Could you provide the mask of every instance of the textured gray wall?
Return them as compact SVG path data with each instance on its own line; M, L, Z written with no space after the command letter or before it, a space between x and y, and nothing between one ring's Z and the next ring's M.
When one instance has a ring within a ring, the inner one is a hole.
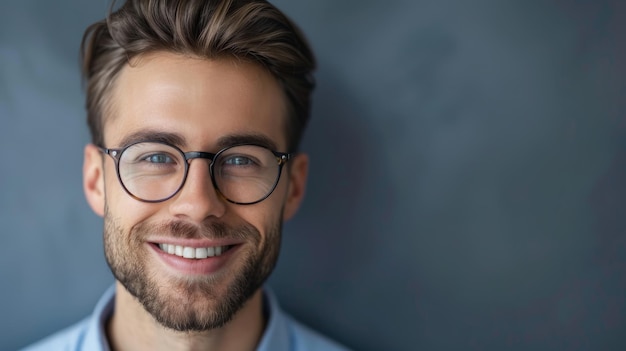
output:
M358 350L625 350L626 344L626 7L624 1L425 0L421 1L281 0L276 3L301 24L316 50L320 64L313 119L303 146L313 159L307 201L298 216L286 226L283 253L272 282L286 308L302 320ZM85 27L106 13L107 0L22 1L0 2L0 222L3 228L0 261L0 350L14 350L88 315L104 288L112 282L101 249L101 221L87 209L81 190L82 147L87 138L77 64L78 43Z

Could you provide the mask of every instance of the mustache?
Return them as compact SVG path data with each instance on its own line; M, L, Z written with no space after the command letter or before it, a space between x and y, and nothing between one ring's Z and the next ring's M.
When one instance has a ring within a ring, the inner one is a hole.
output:
M204 222L200 225L193 224L185 221L175 220L156 224L142 223L135 227L135 232L139 237L156 233L162 233L175 238L186 239L199 239L203 238L216 239L225 239L248 240L258 241L260 238L260 234L256 228L247 223L235 226L231 226L219 221Z

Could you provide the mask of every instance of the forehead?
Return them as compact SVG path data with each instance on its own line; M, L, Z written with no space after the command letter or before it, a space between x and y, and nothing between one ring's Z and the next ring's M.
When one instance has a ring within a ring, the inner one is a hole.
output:
M257 64L240 60L223 58L211 60L160 52L137 58L123 68L116 80L111 92L109 112L105 119L104 128L105 146L110 147L121 147L120 143L130 135L151 131L181 135L180 146L201 150L210 150L216 148L219 141L231 136L255 135L269 139L281 150L286 148L286 126L287 112L285 96L277 80L266 70Z

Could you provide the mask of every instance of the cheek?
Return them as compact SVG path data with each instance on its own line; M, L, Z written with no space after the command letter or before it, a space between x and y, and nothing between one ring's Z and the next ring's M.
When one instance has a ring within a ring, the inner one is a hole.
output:
M144 203L136 200L126 193L119 182L116 173L111 171L111 174L107 174L105 184L105 205L108 211L108 215L114 218L125 231L129 230L134 225L143 221L155 212L155 204Z
M282 221L282 211L286 201L286 197L288 189L288 180L286 177L286 173L283 173L279 182L274 190L268 198L256 204L250 205L239 205L227 204L229 212L232 212L247 222L253 225L264 233L267 226L273 225L278 221Z
M274 230L277 224L282 221L282 206L284 202L282 193L277 192L260 203L254 205L244 206L239 206L239 208L232 208L238 214L236 215L256 228L262 234L262 240L266 240L267 234L270 230Z

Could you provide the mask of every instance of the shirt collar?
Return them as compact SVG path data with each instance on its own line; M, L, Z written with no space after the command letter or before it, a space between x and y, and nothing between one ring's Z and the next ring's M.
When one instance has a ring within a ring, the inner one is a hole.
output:
M272 291L268 288L264 286L263 293L264 310L268 315L267 324L257 348L257 351L289 350L289 340L290 340L286 316L279 306L276 298ZM115 285L111 285L105 292L97 303L90 321L87 332L84 336L84 345L86 350L93 350L110 351L109 345L106 337L105 326L107 321L114 311Z
M89 322L89 326L84 340L85 350L91 350L110 351L110 349L106 335L105 329L106 323L112 314L114 310L115 285L111 285L105 292L97 303L90 321Z
M289 333L285 314L282 312L275 296L269 288L265 287L263 291L264 300L264 307L268 314L268 321L262 337L258 346L257 351L289 350Z

